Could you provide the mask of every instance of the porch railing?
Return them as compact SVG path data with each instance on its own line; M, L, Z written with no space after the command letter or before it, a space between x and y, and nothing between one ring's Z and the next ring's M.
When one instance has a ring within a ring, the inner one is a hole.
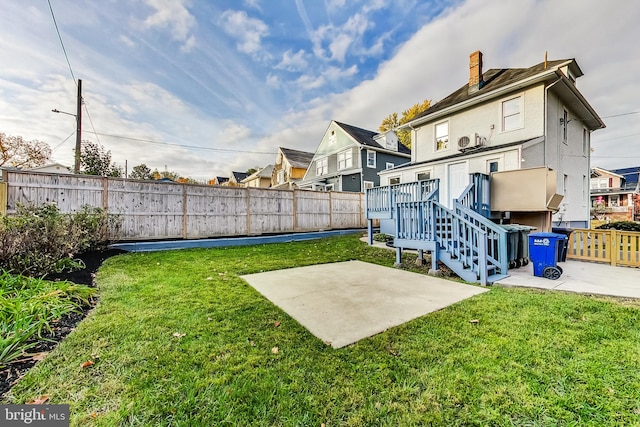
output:
M368 219L377 218L393 218L393 212L395 204L401 202L408 202L426 200L434 190L438 188L440 182L437 178L432 180L424 180L415 182L390 185L371 188L366 190L366 211Z

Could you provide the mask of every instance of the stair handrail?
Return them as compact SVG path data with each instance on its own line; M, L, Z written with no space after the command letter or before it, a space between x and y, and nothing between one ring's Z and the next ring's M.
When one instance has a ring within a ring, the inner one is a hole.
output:
M409 183L402 183L370 188L366 190L366 208L367 216L373 212L377 213L388 212L392 218L396 202L428 200L439 187L439 179L429 179L427 180L422 180Z
M465 206L456 199L454 202L454 209L456 213L484 230L487 235L487 249L488 260L492 264L499 268L501 273L506 274L509 262L507 251L507 230L503 227L495 223L473 210Z

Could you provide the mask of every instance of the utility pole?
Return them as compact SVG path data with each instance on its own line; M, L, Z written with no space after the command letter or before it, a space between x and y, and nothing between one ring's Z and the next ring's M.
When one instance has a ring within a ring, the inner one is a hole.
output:
M81 147L82 118L82 80L78 78L77 87L77 109L76 118L77 124L76 135L75 154L75 158L74 173L79 175L80 169Z

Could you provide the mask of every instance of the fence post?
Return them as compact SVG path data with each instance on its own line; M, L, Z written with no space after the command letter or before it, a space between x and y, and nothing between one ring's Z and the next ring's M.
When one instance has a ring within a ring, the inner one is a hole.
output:
M246 233L247 235L251 235L251 214L250 210L251 206L250 203L251 199L250 192L250 187L246 187L242 189L246 192ZM243 187L238 187L241 188Z
M182 221L183 239L187 239L188 237L188 232L187 228L188 224L187 215L188 211L187 206L187 186L186 184L182 184L183 192L183 197L182 204L183 202Z
M8 184L7 182L0 182L0 215L6 215L7 206L7 202Z
M619 247L617 230L613 229L609 229L610 234L611 254L611 258L610 256L612 266L616 266L618 262L620 249Z
M293 191L293 227L294 232L299 230L298 217L298 190L294 188L292 191Z
M105 177L103 177L102 182L103 189L102 198L102 207L106 214L107 212L108 214L109 205L108 201L109 193L108 189L109 187L109 178Z
M333 209L334 201L334 197L333 197L335 193L331 190L329 193L329 199L330 219L330 229L333 230L334 228L334 213Z

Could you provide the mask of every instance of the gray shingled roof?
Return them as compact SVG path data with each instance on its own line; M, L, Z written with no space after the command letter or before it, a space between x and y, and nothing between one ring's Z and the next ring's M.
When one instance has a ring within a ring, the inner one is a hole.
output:
M386 149L386 148L377 143L373 138L380 133L378 132L374 132L339 122L335 121L335 123L343 129L359 143L366 146L379 149ZM400 143L398 143L398 152L404 154L411 154L411 150L407 147Z
M307 169L312 160L314 156L314 153L311 153L292 149L281 147L279 148L287 159L291 166L297 168Z
M480 89L474 92L470 93L468 83L440 101L434 104L428 109L415 117L412 121L460 103L473 98L534 76L543 72L554 68L561 64L571 61L573 59L564 59L560 60L547 61L546 68L544 61L529 68L517 68L491 69L483 73L482 84Z

